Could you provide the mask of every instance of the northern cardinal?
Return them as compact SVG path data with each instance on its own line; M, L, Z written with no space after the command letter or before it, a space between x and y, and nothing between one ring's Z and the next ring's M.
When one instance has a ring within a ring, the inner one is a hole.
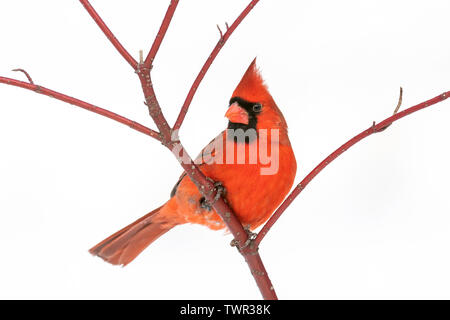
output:
M287 122L271 96L256 66L255 59L250 65L234 91L225 116L229 119L228 130L224 131L206 147L196 162L203 173L214 181L220 181L226 192L226 199L242 224L252 230L264 223L279 205L291 188L296 174L296 160L288 136ZM162 235L177 225L188 223L194 223L204 225L214 230L223 229L225 225L220 217L204 199L197 188L186 174L183 174L172 191L170 199L163 205L115 233L90 249L90 253L98 256L112 264L125 266L138 256L145 248ZM271 154L269 160L276 163L268 163L267 154Z

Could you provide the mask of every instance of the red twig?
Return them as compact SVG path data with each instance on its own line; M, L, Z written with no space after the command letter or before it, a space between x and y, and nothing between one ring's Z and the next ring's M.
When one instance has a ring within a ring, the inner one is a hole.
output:
M222 30L221 30L219 25L217 23L217 27L219 31L220 35L220 40L224 39L223 38L223 34Z
M164 18L150 50L144 62L144 67L151 69L152 67L153 61L157 53L166 33L179 1L180 0L171 0L170 4L167 10Z
M254 241L255 245L259 245L270 229L283 213L314 177L339 156L355 144L365 138L375 133L383 131L385 129L394 122L406 116L440 102L450 97L450 91L448 91L424 102L404 110L391 116L377 124L374 124L369 128L363 131L345 143L328 156L309 173L294 189L280 206L266 223ZM401 103L401 99L399 99L399 103L396 111Z
M135 130L145 134L160 141L160 135L156 132L150 128L146 127L139 123L107 110L75 98L66 95L46 88L41 86L17 80L4 77L0 77L0 83L2 83L30 90L62 101L82 108L98 114L128 126Z
M209 56L206 61L193 83L185 100L174 125L172 129L176 130L180 128L183 122L193 98L200 84L209 68L224 45L233 32L258 2L260 0L252 0L233 23L230 27L227 26L227 30L223 36L221 31L221 37Z
M14 69L11 71L20 72L24 73L28 80L30 84L34 84L34 83L30 75L23 69L17 68L19 69Z
M80 1L90 15L117 50L130 65L135 69L137 68L137 64L136 60L132 57L115 36L110 30L95 10L89 2L88 0L80 0Z

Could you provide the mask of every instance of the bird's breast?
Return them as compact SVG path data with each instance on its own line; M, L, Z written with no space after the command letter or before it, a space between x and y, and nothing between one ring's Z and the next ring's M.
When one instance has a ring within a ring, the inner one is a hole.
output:
M200 170L207 176L216 181L220 181L227 190L226 198L229 204L244 226L249 226L253 230L268 219L284 198L292 186L296 172L296 161L290 145L281 145L273 146L268 150L263 150L266 146L244 143L240 145L229 141L225 148L217 148L207 154L214 159L211 159L200 166ZM202 224L214 229L220 229L225 226L221 218L212 210L208 210L200 204L202 196L189 178L185 177L181 182L174 197L177 203L178 213L186 222ZM235 148L231 156L232 146ZM256 156L251 153L256 151Z

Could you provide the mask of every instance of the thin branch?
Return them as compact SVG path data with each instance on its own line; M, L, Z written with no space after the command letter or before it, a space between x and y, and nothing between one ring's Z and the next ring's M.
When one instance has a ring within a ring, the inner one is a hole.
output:
M180 128L182 124L195 94L200 84L209 68L224 45L228 39L234 31L242 21L259 1L260 0L252 0L229 28L227 23L227 31L223 34L207 59L205 63L193 83L180 111L177 119L173 127L174 131Z
M80 0L80 1L87 11L97 24L105 35L110 41L127 62L136 70L138 62L132 57L115 36L110 30L95 10L89 2L88 0Z
M153 61L157 53L166 33L179 1L180 0L171 0L171 1L167 10L164 18L150 50L145 60L144 65L146 68L151 69L153 64Z
M139 64L143 64L143 50L139 50Z
M224 39L223 38L223 34L222 30L221 30L219 25L217 23L217 27L219 31L220 35L220 40Z
M159 141L161 140L159 133L139 123L107 110L75 98L66 95L41 86L5 77L0 77L0 83L2 83L30 90L56 99L82 108L98 114L123 124L128 126L133 129L149 136Z
M365 138L371 135L382 131L394 122L408 115L438 103L450 97L450 91L448 91L431 99L397 113L377 124L375 124L352 138L328 156L307 175L294 189L280 206L266 223L254 241L256 246L259 245L270 229L283 213L314 177L339 156L355 144ZM399 101L398 108L401 103L401 98Z
M403 92L403 88L401 87L400 86L400 90L398 102L396 107L393 113L394 116L398 111L402 104Z
M31 77L28 73L28 72L23 69L17 68L19 69L12 69L12 71L16 72L20 72L24 73L28 80L30 84L34 84L34 83Z

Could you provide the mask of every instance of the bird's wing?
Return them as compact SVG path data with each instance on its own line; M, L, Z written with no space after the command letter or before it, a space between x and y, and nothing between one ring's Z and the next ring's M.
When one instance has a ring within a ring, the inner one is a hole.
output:
M214 158L214 157L216 153L216 149L214 147L214 142L218 139L222 138L224 132L221 132L221 133L208 143L197 156L194 161L194 163L196 163L198 167L202 167L205 163L205 158L209 159ZM186 172L183 172L175 185L172 190L170 194L170 198L174 196L180 183L186 176Z

